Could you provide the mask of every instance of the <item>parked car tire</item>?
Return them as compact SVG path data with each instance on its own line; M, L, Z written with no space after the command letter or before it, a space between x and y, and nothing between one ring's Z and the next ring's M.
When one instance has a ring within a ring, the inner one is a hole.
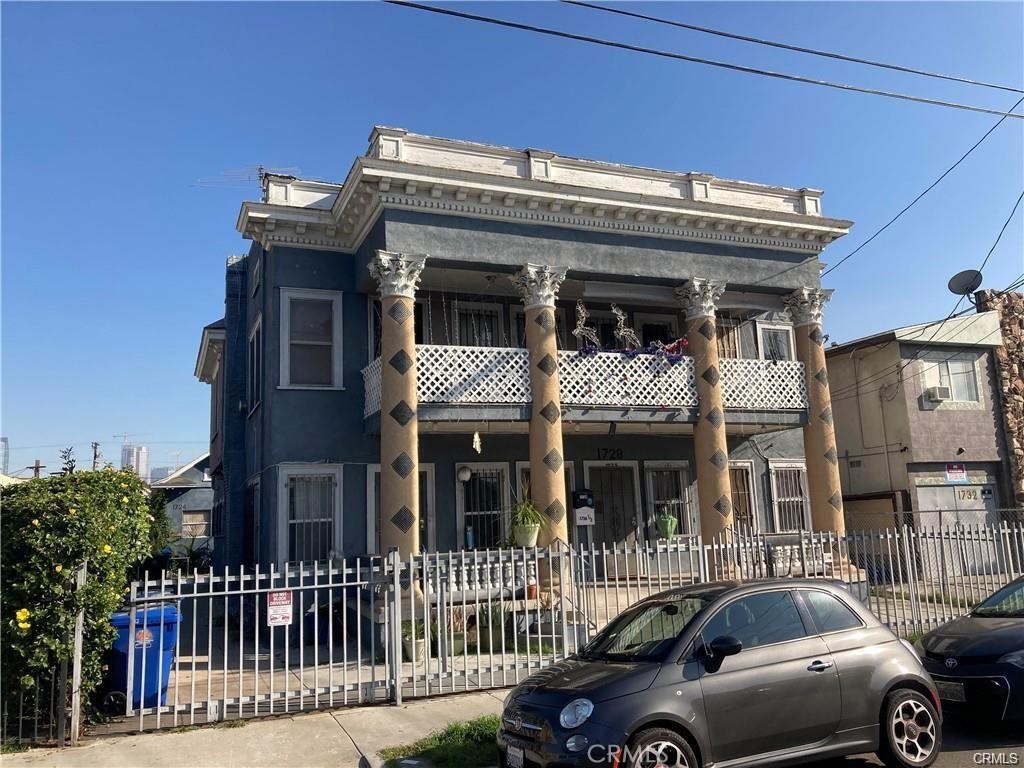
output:
M651 768L658 765L666 765L675 768L701 768L688 741L678 733L667 728L656 727L639 731L630 742L628 768Z
M877 754L886 766L893 768L924 768L933 764L940 754L942 739L941 724L934 706L928 698L917 691L906 689L899 689L886 696L880 728L880 745Z

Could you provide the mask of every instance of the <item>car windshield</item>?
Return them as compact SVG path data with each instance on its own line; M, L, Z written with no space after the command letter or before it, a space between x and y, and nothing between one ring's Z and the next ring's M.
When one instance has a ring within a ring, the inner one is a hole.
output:
M714 600L715 595L698 594L694 595L673 595L643 602L623 612L577 654L582 659L610 661L661 661L684 629L697 613Z
M974 609L973 614L982 617L1005 617L1024 618L1024 581L1017 581L1006 586L995 593Z

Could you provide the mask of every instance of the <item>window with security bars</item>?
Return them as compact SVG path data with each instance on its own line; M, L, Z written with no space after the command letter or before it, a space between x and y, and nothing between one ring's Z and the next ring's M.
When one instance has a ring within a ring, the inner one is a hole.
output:
M730 467L729 471L732 499L732 505L735 525L741 528L753 529L755 525L752 503L751 475L749 467L741 466L737 467Z
M490 347L499 347L506 346L501 321L501 314L498 307L471 307L461 306L456 309L456 321L459 344L467 346Z
M657 519L667 514L677 520L676 535L690 535L695 532L691 530L687 489L688 484L684 468L653 468L646 471L650 496L651 524L656 523Z
M325 560L333 556L334 551L336 480L334 473L293 475L287 477L288 535L288 560L292 562Z
M805 473L804 467L773 467L771 471L776 524L777 532L792 532L809 528Z
M739 338L739 325L736 319L721 317L716 320L716 333L719 357L735 359L740 357Z
M184 538L192 538L209 537L211 528L211 510L184 510L182 514L182 529L181 533Z
M468 549L497 548L507 537L507 502L506 490L508 486L507 471L499 468L473 469L470 479L463 484L465 540Z
M968 402L978 402L979 400L974 361L970 359L945 359L938 364L939 377L941 386L949 387L953 401Z

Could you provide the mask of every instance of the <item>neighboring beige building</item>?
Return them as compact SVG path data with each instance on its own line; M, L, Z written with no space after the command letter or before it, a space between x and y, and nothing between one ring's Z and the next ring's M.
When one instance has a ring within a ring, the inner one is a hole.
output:
M848 529L881 528L913 521L917 525L997 523L1002 519L1021 516L1012 490L1011 467L1003 421L996 353L1003 343L998 311L989 311L943 321L896 329L828 348L827 360Z

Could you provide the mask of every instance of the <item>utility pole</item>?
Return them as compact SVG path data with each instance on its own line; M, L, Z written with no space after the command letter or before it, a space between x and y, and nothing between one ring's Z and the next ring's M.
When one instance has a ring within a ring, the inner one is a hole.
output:
M40 460L37 458L33 464L25 468L28 469L33 469L33 478L39 478L41 473L41 469L45 468L46 465L41 464Z
M92 466L92 470L95 471L98 469L98 465L100 457L100 443L96 441L92 441L91 446L93 451Z

